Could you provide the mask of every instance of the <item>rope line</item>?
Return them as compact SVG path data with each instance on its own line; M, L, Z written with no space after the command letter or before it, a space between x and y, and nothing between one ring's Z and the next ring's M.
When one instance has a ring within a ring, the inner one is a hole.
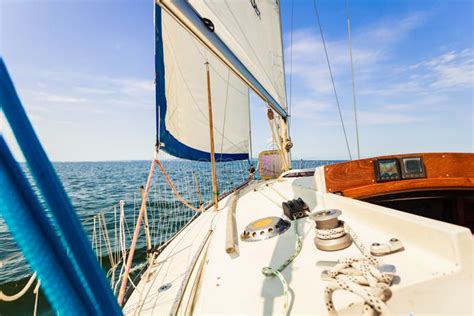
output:
M189 208L197 212L201 212L202 211L202 207L200 208L196 208L189 204L179 193L176 189L168 175L166 171L159 160L157 159L154 160L154 161L158 166L163 174L164 177L170 187L180 202L182 203Z
M35 316L37 315L37 311L39 295L40 281L38 280L37 284L33 291L33 292L35 295L35 300L34 307L33 316Z
M252 126L251 115L250 96L250 88L248 88L248 96L247 94L248 100L248 112L249 136L249 164L253 163L252 162L253 154L252 135Z
M326 230L316 229L316 237L322 239L333 239L341 237L346 233L350 235L354 243L363 255L363 258L341 258L336 265L327 271L327 275L331 280L324 290L324 298L327 311L330 316L337 316L337 312L334 306L333 299L333 293L336 291L348 291L360 297L364 300L363 316L368 316L376 313L382 315L389 315L388 307L385 302L391 298L392 292L390 288L394 275L393 273L384 273L379 270L380 262L373 256L350 226L341 221L342 225L334 229Z
M4 293L0 290L0 301L4 301L9 302L17 300L23 296L29 289L33 283L36 278L36 272L32 274L32 275L24 287L17 293L12 295L8 295Z
M292 0L291 3L291 15L290 22L291 20L290 29L290 63L289 68L290 72L289 77L289 93L288 100L289 98L288 107L288 117L289 115L288 124L288 136L290 136L291 124L291 117L292 95L292 76L293 54L293 36L294 8L294 1Z
M279 128L275 122L275 118L271 119L267 116L268 123L272 133L272 137L274 145L276 145L281 159L282 164L282 168L286 170L288 169L288 163L285 156L282 142L279 141L279 134L278 132Z
M316 16L324 49L327 63L331 79L333 89L339 114L339 115L344 136L346 145L350 160L352 160L352 157L348 140L344 122L339 101L335 84L333 76L332 70L329 59L326 45L320 20L319 12L317 8L316 0L313 0L313 5Z
M285 314L287 314L289 305L289 287L287 282L281 272L298 256L302 248L302 240L298 232L296 220L293 224L296 240L295 249L293 254L282 264L278 268L266 267L262 268L262 274L266 277L272 277L277 276L282 285L283 289L283 293L285 297L285 305L284 303Z

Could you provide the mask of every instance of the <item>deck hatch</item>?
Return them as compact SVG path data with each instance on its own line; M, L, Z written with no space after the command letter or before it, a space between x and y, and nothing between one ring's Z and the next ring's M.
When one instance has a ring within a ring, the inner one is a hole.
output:
M291 225L291 223L280 217L265 217L254 221L248 224L241 235L241 239L244 241L258 241L263 240L274 237L283 233L288 230Z

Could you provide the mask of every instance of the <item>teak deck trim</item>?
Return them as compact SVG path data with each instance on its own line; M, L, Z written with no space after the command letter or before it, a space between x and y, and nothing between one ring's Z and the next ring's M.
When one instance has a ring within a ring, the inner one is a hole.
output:
M383 156L340 163L324 167L325 175L325 179L327 192L334 193L340 193L345 196L355 198L361 198L392 193L422 190L437 189L474 189L474 154L468 153L420 153L416 154L404 154ZM383 182L377 182L376 179L374 165L373 161L378 159L393 158L401 158L404 157L422 157L427 178L407 179Z

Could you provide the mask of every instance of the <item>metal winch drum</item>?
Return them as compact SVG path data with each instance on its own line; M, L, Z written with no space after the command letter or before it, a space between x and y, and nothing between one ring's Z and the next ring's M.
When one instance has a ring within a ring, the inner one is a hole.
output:
M316 225L316 230L322 230L326 231L339 228L342 229L343 227L343 222L339 221L338 217L343 213L339 210L335 209L330 209L317 212L310 215L310 217L315 221ZM323 239L316 237L314 238L314 242L317 248L324 251L335 251L343 249L349 247L352 243L352 238L346 232L341 236L336 238L330 239Z

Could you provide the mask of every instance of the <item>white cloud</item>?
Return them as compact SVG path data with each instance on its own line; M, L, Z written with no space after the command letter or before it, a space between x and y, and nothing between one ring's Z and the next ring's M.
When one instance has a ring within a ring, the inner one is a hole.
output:
M460 52L451 52L440 56L441 60L431 61L427 68L433 72L433 80L430 85L432 87L438 89L461 88L468 87L472 87L474 83L474 56L471 49L466 49Z
M439 111L445 109L450 100L449 91L465 89L473 86L473 54L471 49L454 50L435 56L431 56L418 63L401 65L395 58L398 44L410 36L411 32L425 23L432 13L417 12L401 18L386 19L378 23L353 30L353 55L356 78L356 91L359 109L358 118L360 125L399 124L433 121L439 119ZM287 73L293 76L292 116L299 119L312 120L315 125L328 126L341 126L323 48L318 29L299 29L293 33L293 47L287 47L285 53L287 57L292 53L292 65L287 61ZM326 38L326 44L345 122L350 128L353 124L351 78L347 38L337 39ZM420 109L426 112L420 116Z
M331 105L329 102L321 101L314 98L305 98L299 99L294 100L291 111L292 118L302 118L313 117L320 112L327 110Z
M152 78L150 80L139 78L118 78L84 73L50 72L46 72L41 75L40 80L47 78L48 84L40 89L23 89L20 91L26 105L33 109L43 111L51 110L63 105L79 105L81 108L86 107L92 110L114 110L118 108L148 108L153 107L154 85Z
M287 69L287 75L292 75L292 86L298 88L298 95L293 93L292 102L294 110L293 116L297 116L332 108L335 106L334 93L323 47L318 28L296 30L293 34L293 46L285 48L285 56L292 56L292 61L286 63ZM428 14L417 12L403 18L386 20L376 24L353 30L353 58L356 75L356 80L362 86L376 74L380 71L380 64L389 58L389 52L392 47L425 21ZM335 81L337 90L340 94L351 86L348 44L346 38L340 39L326 38L326 44ZM289 33L286 36L288 44Z
M458 51L452 51L433 57L428 58L420 62L413 64L399 66L387 77L392 78L392 82L381 78L376 85L362 89L360 94L372 95L395 96L401 94L410 93L414 95L431 95L469 88L474 85L474 55L472 49L469 48Z
M432 120L432 118L428 116L414 116L409 114L401 113L395 113L392 111L358 111L358 122L362 125L390 125L394 124L398 125L403 124L408 124L416 122L424 122Z
M87 101L87 99L79 97L73 97L61 95L45 93L46 92L39 92L37 95L38 99L43 100L48 102L67 103L82 103Z

